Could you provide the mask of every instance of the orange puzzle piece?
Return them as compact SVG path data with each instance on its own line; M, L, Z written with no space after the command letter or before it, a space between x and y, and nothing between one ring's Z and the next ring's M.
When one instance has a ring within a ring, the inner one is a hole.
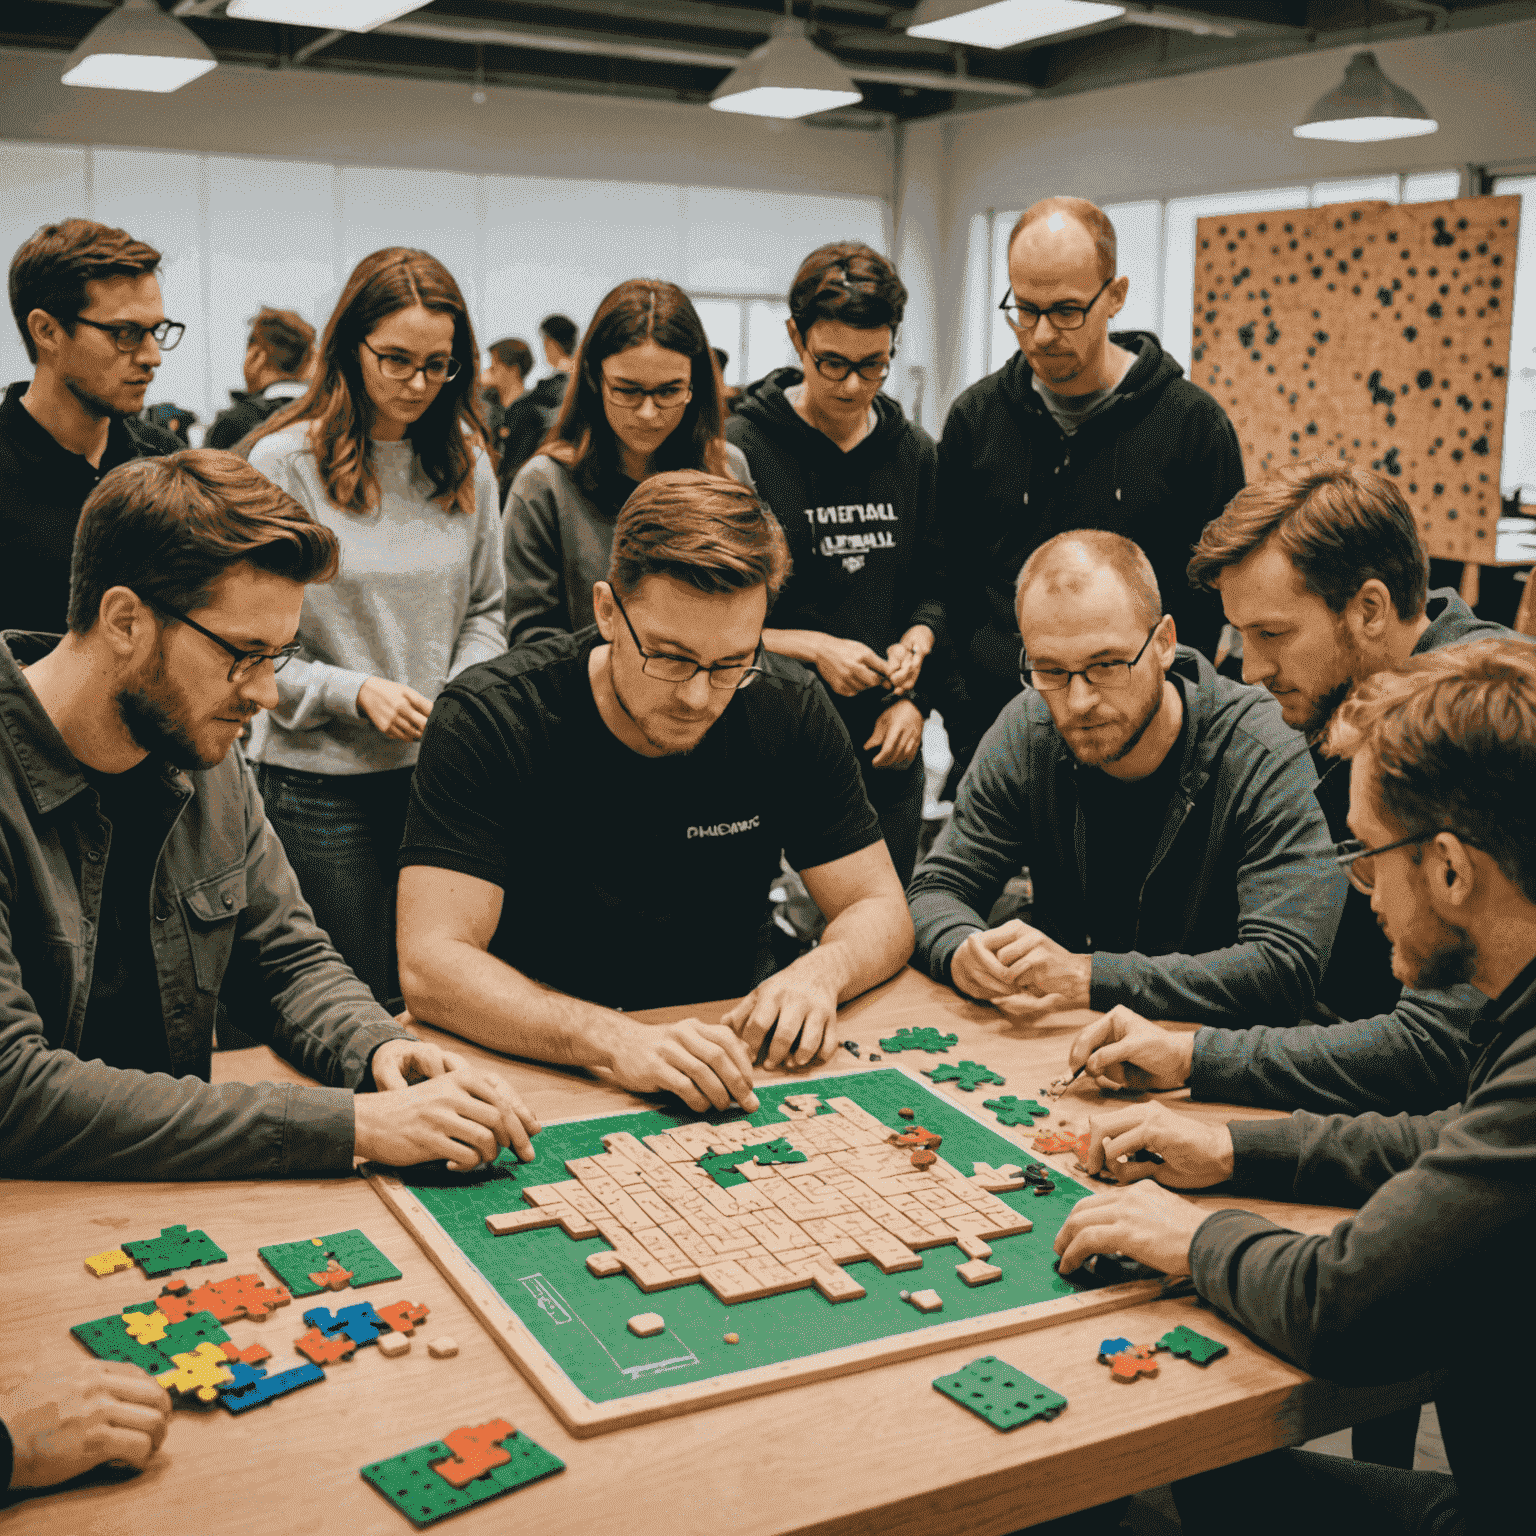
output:
M900 1147L917 1147L929 1150L936 1150L942 1143L942 1136L927 1130L921 1126L914 1126L911 1130L893 1134L887 1138L890 1144Z
M317 1365L333 1364L339 1360L350 1359L358 1346L342 1332L328 1338L316 1327L311 1327L303 1336L295 1341L296 1349Z
M334 1258L328 1258L325 1271L311 1273L307 1276L312 1283L333 1291L339 1291L348 1287L353 1278L353 1272L344 1270Z
M1078 1138L1058 1130L1050 1130L1037 1133L1034 1137L1031 1145L1033 1150L1048 1154L1078 1151Z
M252 1366L271 1358L271 1351L259 1343L254 1343L242 1349L232 1341L226 1340L221 1345L223 1352L230 1361L239 1361Z
M1114 1380L1132 1383L1141 1375L1152 1377L1157 1376L1159 1367L1155 1355L1155 1347L1151 1345L1131 1346L1133 1347L1107 1358Z
M454 1453L455 1458L431 1464L432 1469L454 1486L460 1488L495 1468L511 1460L511 1454L499 1443L515 1433L514 1427L504 1420L499 1419L476 1427L463 1427L455 1429L442 1436L443 1443Z
M429 1309L426 1305L413 1303L407 1300L401 1300L375 1309L378 1317L396 1333L411 1334L417 1324L422 1323L429 1314Z

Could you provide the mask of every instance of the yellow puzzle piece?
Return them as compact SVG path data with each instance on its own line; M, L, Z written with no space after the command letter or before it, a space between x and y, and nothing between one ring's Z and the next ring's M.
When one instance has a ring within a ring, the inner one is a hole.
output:
M218 1345L203 1340L194 1351L172 1355L178 1369L159 1374L155 1378L159 1384L183 1395L194 1393L204 1403L213 1403L218 1395L218 1388L231 1382L234 1374L227 1369L227 1357Z
M99 1276L106 1276L122 1270L131 1269L134 1262L124 1250L117 1248L89 1256L85 1260L86 1266Z
M157 1309L150 1312L132 1312L123 1314L124 1327L137 1343L145 1346L165 1339L169 1319Z

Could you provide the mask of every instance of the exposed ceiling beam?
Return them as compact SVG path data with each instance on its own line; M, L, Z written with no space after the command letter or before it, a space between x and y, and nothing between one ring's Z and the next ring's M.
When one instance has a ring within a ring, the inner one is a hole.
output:
M344 30L329 30L305 43L293 51L289 63L300 64L348 35Z

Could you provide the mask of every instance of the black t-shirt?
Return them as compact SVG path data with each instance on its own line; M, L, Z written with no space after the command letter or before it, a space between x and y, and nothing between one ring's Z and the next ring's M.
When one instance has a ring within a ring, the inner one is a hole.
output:
M434 708L417 765L399 864L451 869L500 886L505 899L489 952L524 974L569 994L609 1006L635 1009L732 997L749 991L769 887L783 849L796 869L814 868L874 845L882 837L846 731L814 676L787 658L768 656L768 674L737 694L697 748L685 755L649 759L625 747L603 723L593 698L587 660L602 636L593 627L511 652L465 672L445 689Z
M161 764L152 756L126 772L111 775L81 765L81 772L100 797L101 811L111 826L90 992L78 1054L82 1060L101 1059L111 1066L169 1073L171 1060L151 942L151 900L155 869L173 814L161 781Z
M1080 767L1076 779L1085 822L1088 879L1085 904L1091 949L1113 954L1134 952L1141 892L1167 819L1170 802L1177 792L1190 719L1186 702L1179 736L1155 771L1140 780L1123 781L1095 767Z

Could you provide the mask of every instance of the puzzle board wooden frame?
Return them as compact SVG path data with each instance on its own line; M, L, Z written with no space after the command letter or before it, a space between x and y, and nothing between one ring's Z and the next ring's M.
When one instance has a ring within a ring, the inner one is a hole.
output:
M361 1171L502 1348L574 1436L583 1437L966 1345L975 1345L1156 1299L1163 1282L1143 1280L1078 1292L947 1321L902 1318L908 1331L603 1401L587 1397L420 1198L394 1171L367 1164ZM1027 1131L1018 1136L929 1084L901 1063L866 1071L900 1074L903 1094L918 1106L916 1123L921 1123L926 1101L936 1100L944 1113L959 1115L1009 1145L1014 1162L1051 1161L1027 1150ZM758 1088L764 1108L753 1119L763 1125L790 1093L834 1095L866 1074L852 1073ZM627 1275L593 1283L626 1287L636 1312L662 1309L675 1291L644 1294ZM648 1111L590 1116L552 1123L545 1130L604 1121L618 1131L624 1121L646 1119ZM883 1284L904 1283L917 1290L932 1282L918 1272L874 1278ZM1063 1174L1057 1181L1066 1206L1084 1191ZM500 1206L521 1208L520 1184L506 1183ZM740 1304L732 1315L752 1320L752 1307L766 1307L785 1296ZM521 1236L570 1240L557 1227ZM855 1300L835 1304L839 1310L866 1304ZM876 1270L867 1260L856 1266L861 1273ZM541 1181L557 1176L547 1167L538 1176ZM1036 1202L1016 1208L1029 1215ZM946 1248L929 1248L928 1254L952 1252Z

